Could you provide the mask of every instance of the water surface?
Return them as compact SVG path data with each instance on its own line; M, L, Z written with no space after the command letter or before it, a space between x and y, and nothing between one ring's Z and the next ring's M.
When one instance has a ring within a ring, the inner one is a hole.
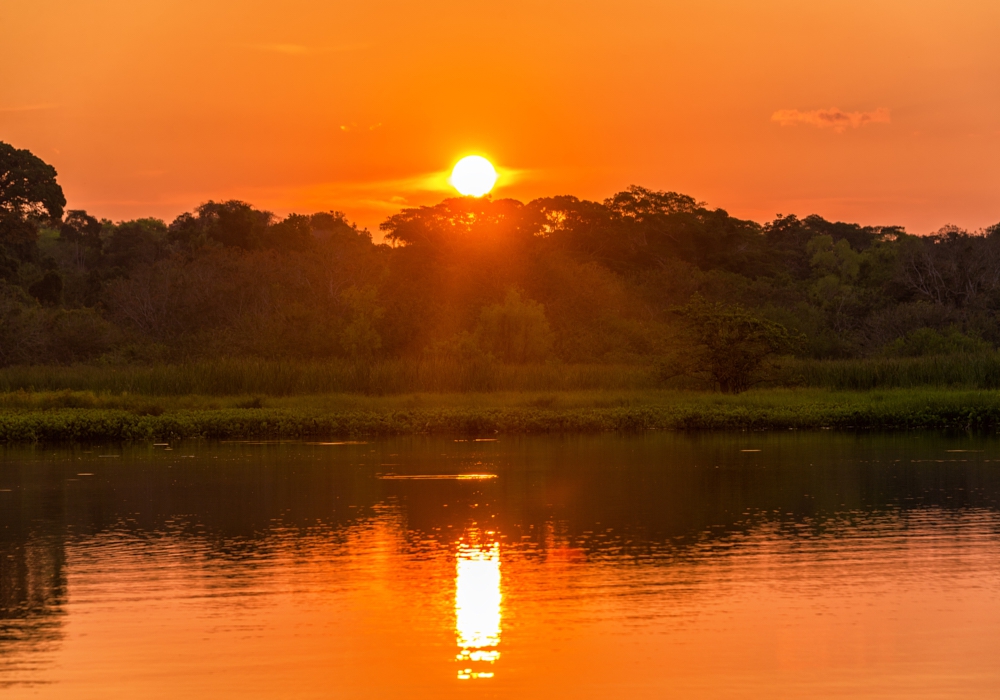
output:
M1000 632L1000 441L994 438L816 433L503 438L479 442L413 438L365 443L182 443L154 446L7 449L0 462L0 691L4 698L609 698L995 697L1000 691L1000 667L994 658Z

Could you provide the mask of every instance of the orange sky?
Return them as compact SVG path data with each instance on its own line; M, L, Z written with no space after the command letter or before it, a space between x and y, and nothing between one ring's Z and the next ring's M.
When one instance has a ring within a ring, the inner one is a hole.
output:
M764 221L780 212L907 227L922 234L949 222L973 229L1000 221L1000 57L996 49L1000 4L994 0L688 0L508 0L491 4L443 0L31 0L0 0L0 140L31 150L56 167L71 207L114 219L151 215L169 218L210 198L240 198L281 213L337 209L370 228L403 205L436 203L450 192L440 174L468 152L486 154L503 170L496 194L524 199L567 193L598 200L632 183L684 192L738 215Z

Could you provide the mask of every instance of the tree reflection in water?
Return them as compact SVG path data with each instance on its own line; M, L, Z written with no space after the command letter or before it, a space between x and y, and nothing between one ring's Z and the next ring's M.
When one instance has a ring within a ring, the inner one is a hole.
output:
M62 542L57 539L32 533L22 538L0 539L0 687L38 682L39 675L49 668L52 660L46 652L55 651L63 636L65 591L64 564L65 555ZM5 536L10 528L4 528Z
M456 592L455 596L457 644L460 650L456 657L459 663L457 678L463 680L494 677L493 666L500 656L498 649L501 632L501 608L502 598L499 542L494 539L495 533L486 533L488 542L479 542L476 533L470 533L470 537L459 540L456 558Z

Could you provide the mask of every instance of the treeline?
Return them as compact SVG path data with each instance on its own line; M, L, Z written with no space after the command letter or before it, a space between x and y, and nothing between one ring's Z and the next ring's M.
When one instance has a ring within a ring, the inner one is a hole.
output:
M278 217L239 201L209 202L169 223L153 218L112 223L66 207L54 169L28 152L0 143L0 364L181 361L219 357L307 359L449 358L472 362L659 363L690 341L691 299L703 308L740 310L797 340L786 351L813 358L922 355L988 351L1000 344L1000 224L976 233L949 227L929 236L913 236L898 227L873 227L785 215L765 224L742 220L681 194L631 187L600 203L564 196L531 200L450 198L434 206L404 209L381 224L382 243L335 212Z

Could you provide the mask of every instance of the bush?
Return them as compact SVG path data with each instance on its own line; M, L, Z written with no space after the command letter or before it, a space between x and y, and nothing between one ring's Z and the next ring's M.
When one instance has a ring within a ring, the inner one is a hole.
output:
M44 311L19 288L5 283L0 283L0 365L27 364L38 362L43 356L46 345L46 327Z
M56 311L49 322L48 335L48 359L55 362L68 363L90 360L98 357L110 349L116 336L116 330L92 309L77 309Z

